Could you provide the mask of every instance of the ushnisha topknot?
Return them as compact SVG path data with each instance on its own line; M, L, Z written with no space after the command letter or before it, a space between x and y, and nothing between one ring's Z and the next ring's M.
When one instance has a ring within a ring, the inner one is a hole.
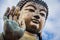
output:
M19 8L20 6L20 11L24 5L28 2L32 2L30 1L43 5L47 10L46 18L47 20L48 12L48 7L46 3L47 2L45 2L41 0L20 0L17 5Z

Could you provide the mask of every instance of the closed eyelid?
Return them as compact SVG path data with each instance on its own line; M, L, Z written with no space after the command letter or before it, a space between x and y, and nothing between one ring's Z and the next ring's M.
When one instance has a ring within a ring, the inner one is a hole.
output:
M44 13L42 14L46 15L46 12L42 11L39 13Z
M42 9L41 8L40 13L42 11L46 12L46 10Z
M42 10L39 12L42 13L46 15L46 11Z
M42 14L45 16L46 16L46 12L42 11L39 13Z
M46 14L46 12L44 11L40 11L40 13L42 13Z
M31 9L26 9L24 10L28 10L32 12L35 12L35 10Z

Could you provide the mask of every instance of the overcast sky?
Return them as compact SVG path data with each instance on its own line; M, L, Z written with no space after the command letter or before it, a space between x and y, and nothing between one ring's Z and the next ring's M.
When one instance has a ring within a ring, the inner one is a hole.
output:
M44 0L47 4L49 9L49 13L48 20L47 18L46 24L43 29L42 36L43 34L43 40L60 40L60 7L59 9L60 5L60 0ZM16 5L17 4L19 0L0 0L0 34L3 30L3 15L7 8L7 7L11 7L10 8L14 5L15 7Z

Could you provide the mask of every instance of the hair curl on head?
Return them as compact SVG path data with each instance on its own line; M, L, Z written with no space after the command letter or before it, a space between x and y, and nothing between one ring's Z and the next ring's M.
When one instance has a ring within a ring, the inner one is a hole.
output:
M19 9L21 10L24 5L28 2L32 2L30 1L43 5L48 11L48 6L47 5L44 1L40 0L20 0L18 4L16 5L21 8ZM48 12L47 10L46 18L47 20Z

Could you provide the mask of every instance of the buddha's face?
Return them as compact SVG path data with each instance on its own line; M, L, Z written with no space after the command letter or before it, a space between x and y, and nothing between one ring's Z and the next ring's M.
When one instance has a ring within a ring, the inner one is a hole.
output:
M47 9L42 5L37 3L31 2L27 2L22 8L20 11L20 17L19 17L21 21L21 19L25 20L26 27L26 31L28 31L32 33L36 33L40 31L41 31L41 30L43 27L46 20L44 19L46 19Z

